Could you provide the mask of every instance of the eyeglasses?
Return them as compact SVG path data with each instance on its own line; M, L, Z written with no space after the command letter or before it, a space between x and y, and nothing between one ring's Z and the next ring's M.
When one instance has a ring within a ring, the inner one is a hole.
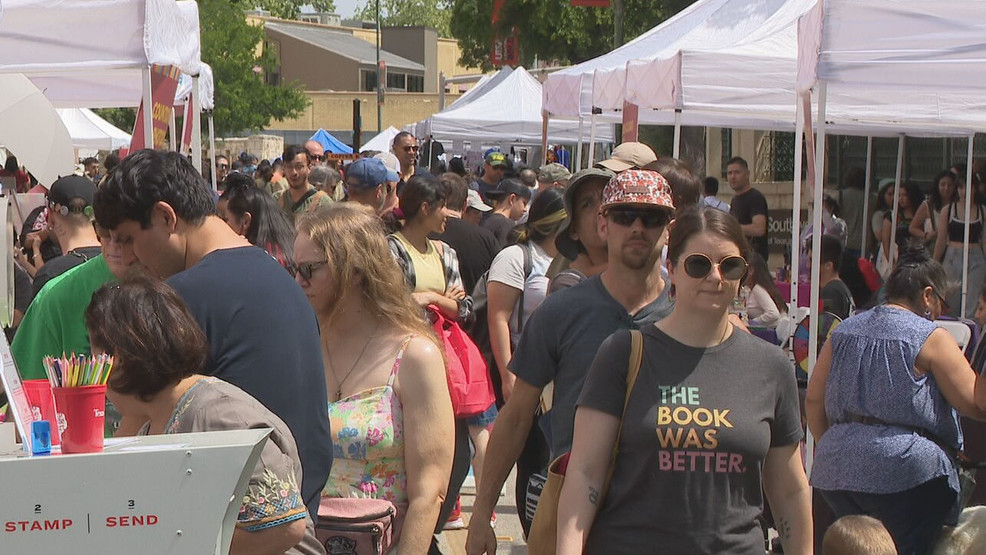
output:
M230 166L227 164L217 164L217 168L220 169L229 169Z
M941 307L942 314L950 312L950 306L943 296L939 292L936 288L932 288L936 295L939 299Z
M325 160L325 156L321 155L309 154L310 161L313 162L319 162Z
M327 260L320 261L302 264L292 264L287 267L292 276L300 276L306 281L310 281L314 271L324 265L328 264Z
M402 149L406 152L418 152L420 147L418 146L406 146Z
M671 220L671 213L665 210L661 210L626 208L614 208L606 210L606 215L615 223L621 226L628 227L632 226L637 219L640 219L645 228L653 229L666 226Z
M748 267L748 263L743 257L732 255L724 257L717 263L713 262L707 255L699 253L694 253L685 258L683 264L685 272L689 277L696 279L703 279L709 275L714 267L719 269L720 274L724 280L740 280L745 274Z

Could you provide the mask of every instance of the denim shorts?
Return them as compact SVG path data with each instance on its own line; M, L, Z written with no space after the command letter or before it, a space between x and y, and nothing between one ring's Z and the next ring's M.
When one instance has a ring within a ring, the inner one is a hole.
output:
M465 417L466 424L471 427L490 428L493 424L498 414L498 410L494 402L493 404L483 412L476 415Z

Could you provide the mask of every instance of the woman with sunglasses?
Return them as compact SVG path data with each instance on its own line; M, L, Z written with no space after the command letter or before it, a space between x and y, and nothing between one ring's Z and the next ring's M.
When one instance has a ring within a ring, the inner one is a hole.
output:
M954 454L964 446L958 413L978 419L986 419L986 390L949 333L932 322L947 308L942 295L947 294L948 279L942 266L931 258L923 246L913 246L904 252L886 284L887 303L840 323L826 343L811 374L805 403L809 428L817 443L811 481L838 517L861 513L880 519L892 535L900 555L929 553L944 524L955 524L959 509L959 481Z
M283 266L288 269L293 261L293 256L295 232L284 213L279 207L276 200L267 192L253 185L252 179L244 174L233 173L225 181L225 189L217 205L219 215L233 231L247 239L250 243L263 249Z
M617 332L602 343L578 401L573 446L558 510L558 554L643 553L658 549L670 553L753 553L763 551L764 537L758 519L763 510L762 491L770 502L785 553L810 553L812 532L809 492L799 452L802 433L797 391L792 365L778 348L733 328L727 314L748 269L744 255L751 251L736 220L725 212L703 205L688 208L671 224L668 247L668 270L676 299L670 316L642 330L643 352L638 377L630 384L631 332Z
M405 286L403 274L388 249L381 221L371 209L354 203L338 203L299 221L295 252L298 261L296 278L317 314L323 339L323 351L334 457L331 473L323 489L323 496L386 499L398 509L399 553L425 553L429 549L451 470L453 437L453 415L445 376L444 359L431 328Z

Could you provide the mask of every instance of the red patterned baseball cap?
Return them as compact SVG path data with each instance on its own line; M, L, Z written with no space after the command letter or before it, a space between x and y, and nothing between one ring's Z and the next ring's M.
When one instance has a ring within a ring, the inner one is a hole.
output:
M610 180L604 189L601 210L620 205L658 206L673 210L675 208L672 198L672 190L667 180L657 172L646 170L628 170L617 175Z

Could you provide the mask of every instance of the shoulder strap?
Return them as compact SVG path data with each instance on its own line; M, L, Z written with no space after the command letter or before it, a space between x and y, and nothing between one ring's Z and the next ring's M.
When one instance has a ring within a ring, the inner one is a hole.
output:
M614 473L619 450L619 445L622 433L622 428L626 415L631 395L642 364L643 350L643 338L642 333L638 330L630 330L631 345L628 366L628 372L626 380L627 385L623 411L621 417L617 435L614 445L609 468L603 490L603 498L607 492Z
M526 243L518 245L522 248L523 258L524 282L520 292L519 303L519 308L517 318L517 325L516 327L519 333L523 330L524 314L524 293L526 289L526 282L533 270L532 254L530 245Z
M310 189L296 202L291 206L291 211L292 213L296 211L302 207L307 200L316 194L320 192L316 189Z

